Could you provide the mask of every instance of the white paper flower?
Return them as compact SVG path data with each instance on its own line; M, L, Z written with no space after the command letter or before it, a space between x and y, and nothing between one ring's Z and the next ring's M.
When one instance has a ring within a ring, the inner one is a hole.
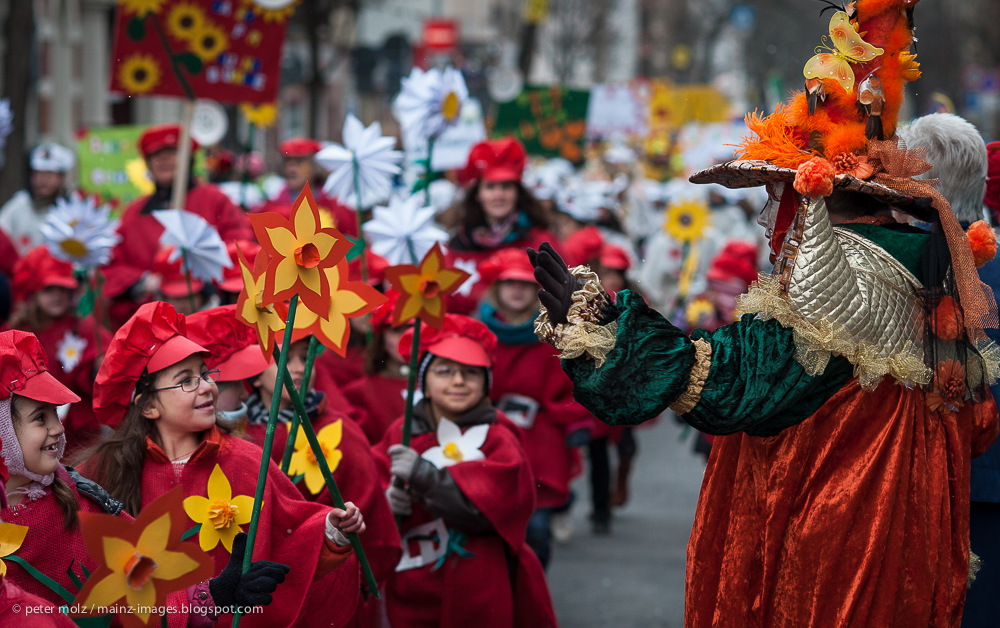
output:
M86 339L76 335L72 331L67 330L64 336L57 344L57 358L62 366L64 372L68 373L74 370L81 360L84 352L88 344Z
M393 108L404 130L416 128L425 139L435 139L448 127L458 122L462 107L468 98L468 90L461 72L450 66L442 70L433 68L425 72L418 67L413 68L409 77L403 78L400 92L394 101Z
M478 270L478 263L473 259L458 259L454 261L453 266L458 269L464 271L469 274L469 278L456 290L456 294L460 295L464 297L469 297L473 288L480 280L481 276Z
M84 199L78 194L74 194L68 199L58 199L55 205L50 211L40 229L44 243L56 257L83 267L93 267L107 264L111 257L112 250L122 239L116 231L119 221L111 218L109 205L97 207L93 198Z
M391 198L388 207L374 207L373 218L365 223L362 228L373 252L389 261L390 265L409 264L418 264L435 243L448 241L448 234L434 224L435 210L431 207L423 206L424 194L416 194L405 200L396 197Z
M167 260L172 263L183 255L193 277L208 281L222 282L223 276L223 268L232 268L232 262L226 247L217 230L202 217L189 211L178 209L152 211L153 216L164 226L164 232L160 238L160 244L176 247Z
M10 104L9 99L2 99L0 102L0 167L4 166L5 152L4 150L7 138L13 130L13 114L10 109Z
M361 192L362 207L369 207L387 199L392 189L392 177L402 171L399 165L404 156L402 152L394 150L396 138L382 136L381 123L375 122L366 128L354 115L348 114L343 129L344 145L334 144L327 146L315 155L315 160L331 173L324 184L324 190L345 205L355 208L357 196L355 188L355 163L357 167L357 182Z
M483 424L474 426L466 430L464 435L458 425L447 419L441 417L437 430L438 445L427 450L421 456L440 469L460 463L486 459L480 448L487 438L489 424Z

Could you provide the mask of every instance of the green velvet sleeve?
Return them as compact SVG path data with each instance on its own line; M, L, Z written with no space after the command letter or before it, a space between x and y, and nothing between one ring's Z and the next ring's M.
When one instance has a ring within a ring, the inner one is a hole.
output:
M699 403L683 419L698 429L710 434L728 434L743 431L752 435L769 436L802 421L814 412L852 377L852 365L844 358L833 358L823 373L815 377L807 375L795 359L793 333L773 320L761 321L748 314L737 322L711 332L696 331L691 337L704 339L712 345L711 367ZM658 416L685 391L696 356L692 340L647 305L639 295L624 290L619 296L616 345L600 369L588 357L563 361L563 368L575 383L574 397L597 417L610 425L634 425Z

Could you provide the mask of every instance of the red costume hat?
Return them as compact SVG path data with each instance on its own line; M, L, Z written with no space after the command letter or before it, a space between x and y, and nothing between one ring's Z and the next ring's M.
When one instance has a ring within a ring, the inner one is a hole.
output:
M12 281L15 300L23 300L32 294L51 286L57 286L72 289L78 288L78 283L75 277L72 265L53 256L46 246L40 245L18 260L14 266Z
M208 351L187 338L185 319L169 304L158 301L145 304L116 332L110 343L96 378L94 390L94 412L101 422L113 428L121 421L132 399L136 384L145 371L153 373L178 362L193 354Z
M180 124L163 124L146 128L140 136L138 144L143 157L147 159L152 155L166 148L177 148L179 144L181 132ZM191 137L191 144L192 152L199 147L198 143Z
M281 143L279 148L284 157L289 158L306 158L311 157L321 150L322 146L318 141L308 138L291 138Z
M232 263L231 267L223 269L223 280L216 284L219 289L226 292L234 293L238 293L242 291L244 287L242 275L237 253L237 245L242 252L251 268L253 268L254 261L261 247L257 243L246 240L242 240L237 242L229 242L227 245L227 251L231 259Z
M33 333L15 330L0 332L0 400L7 400L14 394L43 402L59 405L81 401L80 398L49 373L47 357L41 344Z
M364 253L368 268L368 284L377 287L381 286L384 282L385 278L384 270L390 265L387 259L372 252L366 248ZM349 262L348 269L348 281L362 281L360 262L360 257Z
M600 259L600 265L604 268L626 272L631 266L631 261L627 253L622 247L606 244L601 248Z
M189 293L187 277L183 270L181 256L173 262L169 262L169 258L175 247L161 247L154 258L154 272L160 276L160 293L167 297L174 298L186 297ZM204 282L192 276L190 289L191 293L199 293L204 287Z
M488 140L475 145L470 152L468 163L465 169L465 174L467 178L493 182L502 181L521 181L526 161L526 154L523 145L512 137L499 140Z
M578 230L565 239L560 249L569 267L574 267L579 265L586 264L599 257L604 246L603 236L598 228L592 225Z
M737 279L743 282L747 287L758 279L757 261L758 253L756 246L746 242L730 241L713 261L707 275L708 281L726 282Z
M237 320L236 315L236 305L227 305L201 311L186 317L188 338L195 343L206 348L208 354L205 359L207 367L220 370L218 381L227 382L238 381L259 375L268 367L269 362L264 360L257 343L257 338L253 329Z
M1000 140L986 144L988 155L988 167L986 189L983 202L991 209L995 216L1000 215Z
M441 331L428 326L423 326L420 341L420 351L423 356L429 353L439 357L450 359L462 364L490 368L493 363L493 357L497 342L496 336L481 322L462 315L446 314ZM400 341L399 348L400 355L406 356L410 355L414 332L411 328L405 332Z
M484 283L490 284L500 281L523 281L535 283L533 268L525 250L508 248L500 250L482 263L478 270Z

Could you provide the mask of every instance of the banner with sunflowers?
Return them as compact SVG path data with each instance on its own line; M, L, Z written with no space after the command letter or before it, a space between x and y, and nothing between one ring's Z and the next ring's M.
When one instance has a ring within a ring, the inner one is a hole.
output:
M289 18L299 0L118 0L110 90L118 93L212 99L223 103L266 103L275 101L280 80L281 51Z
M515 137L521 141L530 155L561 157L575 163L581 162L585 156L583 151L587 120L587 113L590 94L588 91L574 90L556 86L548 87L526 87L518 97L511 101L500 104L493 132L493 137Z

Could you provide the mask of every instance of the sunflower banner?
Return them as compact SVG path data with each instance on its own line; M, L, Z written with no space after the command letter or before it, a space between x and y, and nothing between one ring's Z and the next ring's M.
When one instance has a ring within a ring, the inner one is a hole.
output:
M118 0L110 91L134 95L181 96L189 99L204 98L226 103L274 103L279 85L281 51L289 18L300 0Z

